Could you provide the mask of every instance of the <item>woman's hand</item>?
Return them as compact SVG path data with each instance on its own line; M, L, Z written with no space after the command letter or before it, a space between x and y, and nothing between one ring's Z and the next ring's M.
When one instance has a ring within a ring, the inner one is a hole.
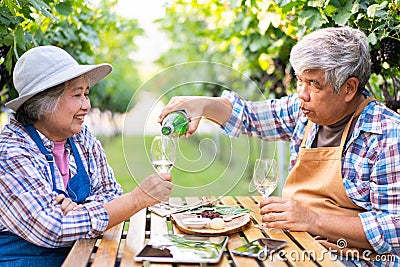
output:
M171 182L171 175L167 173L162 174L153 174L144 179L137 187L130 192L104 204L104 206L109 215L109 220L107 228L108 229L129 218L134 214L143 209L163 201L168 201L173 185Z
M132 196L142 208L149 207L161 202L168 201L173 187L171 175L168 173L153 174L144 179L133 191L131 191Z
M264 200L260 204L260 212L262 216L262 220L266 225L266 227L275 228L285 229L295 231L306 231L310 232L312 225L315 225L315 222L318 221L318 214L305 207L301 205L296 201L279 197L272 196Z
M55 200L53 203L54 205L59 204L61 204L61 208L63 212L64 216L65 215L72 210L78 210L82 208L83 206L83 205L75 203L69 198L67 198L64 194L61 194L57 195Z

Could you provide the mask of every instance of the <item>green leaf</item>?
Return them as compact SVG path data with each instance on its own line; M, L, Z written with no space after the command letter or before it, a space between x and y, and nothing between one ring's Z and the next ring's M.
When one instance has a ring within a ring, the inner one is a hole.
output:
M377 42L377 38L374 32L370 33L372 34L369 34L367 38L370 44L371 43L373 45L375 45Z
M0 24L0 35L1 37L0 38L1 40L3 35L7 35L8 33L8 32L7 28L3 25Z
M20 49L21 48L22 50L26 50L26 47L24 37L24 29L19 25L18 25L14 33L14 38L16 39L16 43Z
M297 1L283 0L276 0L276 4L280 7L282 8L289 4L294 3L292 2L296 2Z
M5 25L7 26L14 27L13 25L18 24L21 17L13 15L10 11L10 10L5 7L0 7L0 22Z
M307 5L311 7L323 7L325 3L325 0L310 0L312 1L307 1Z
M253 39L250 44L249 47L249 48L251 52L255 52L259 50L260 50L261 47L263 47L264 43L262 39L260 38L258 39Z
M325 8L325 12L328 16L332 16L337 10L339 8L335 8L337 7L331 5L327 5Z
M242 23L242 30L247 30L249 26L252 21L252 18L250 17L245 17Z
M352 16L352 13L344 10L340 10L337 15L333 16L335 17L333 18L336 24L341 25L341 26L346 24L351 16Z
M62 2L57 4L56 3L55 7L58 13L60 13L62 15L67 16L74 11L73 10L73 9L69 2Z
M8 35L3 38L2 41L5 45L10 46L13 44L14 40L12 36L8 34Z
M380 4L372 4L372 5L368 7L367 12L367 16L371 18L376 17L381 17L387 13L385 12L378 12L380 11L385 8L386 8L387 4L388 4L387 1L385 1Z
M18 5L17 5L15 0L4 0L5 5L14 16L15 16L19 8ZM3 9L1 13L3 14Z
M251 212L251 210L246 208L242 208L231 206L215 206L214 209L217 212L223 215L234 215L243 213L247 213Z
M6 69L10 72L11 72L13 64L13 59L12 61L13 56L12 49L10 49L10 50L7 54L5 62Z
M46 3L40 0L28 0L28 2L32 4L32 5L36 10L41 12L44 16L51 18L58 21L59 19L52 14L50 12L51 9L50 8Z
M299 19L299 24L305 25L309 27L311 30L321 28L321 26L327 22L322 16L320 12L316 9L310 8L311 9L307 9L301 13L300 12Z
M338 13L333 18L336 24L341 25L346 25L351 16L358 11L359 6L357 2L352 3L354 2L352 0L348 0L343 8L339 9Z
M357 1L352 5L351 12L351 13L355 14L359 11L360 7L360 5ZM353 2L351 1L347 2L351 4Z

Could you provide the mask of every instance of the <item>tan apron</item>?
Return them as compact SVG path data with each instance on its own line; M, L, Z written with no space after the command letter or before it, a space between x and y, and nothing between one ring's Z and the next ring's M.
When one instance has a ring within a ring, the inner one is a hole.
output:
M359 116L366 106L374 98L367 98L360 105L347 124L342 135L340 146L334 147L305 148L305 146L312 123L310 120L307 124L304 137L298 154L298 158L295 165L289 174L283 189L282 196L286 198L291 198L297 201L304 206L308 207L317 212L322 212L336 215L357 216L363 209L355 205L349 198L344 188L342 174L342 161L341 157L352 121Z
M299 152L298 158L295 165L289 174L285 185L283 189L282 196L286 198L291 198L297 201L304 206L311 208L314 212L324 212L330 214L348 216L356 216L364 210L353 203L349 198L344 188L342 174L342 163L341 156L352 121L357 118L369 102L375 98L367 98L362 102L345 127L339 147L305 148L306 141L313 122L309 121L306 127L305 134ZM333 249L333 251L342 251L351 255L361 255L361 259L368 260L375 260L377 253L369 254L367 259L363 257L362 249L351 247L340 247L336 244L322 237L316 236L317 241L327 248Z

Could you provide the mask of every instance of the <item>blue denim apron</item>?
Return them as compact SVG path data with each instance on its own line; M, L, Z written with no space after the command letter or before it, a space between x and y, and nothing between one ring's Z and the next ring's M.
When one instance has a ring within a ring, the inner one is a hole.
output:
M26 267L30 266L37 267L56 267L61 265L70 251L71 247L52 248L48 248L37 246L10 232L0 232L0 267ZM72 139L73 138L68 138L77 166L77 174L75 175L68 181L67 192L57 189L55 180L54 169L54 159L52 153L47 150L33 125L24 126L40 150L45 156L49 164L51 171L53 187L53 190L59 194L63 194L68 197L73 201L80 204L89 196L90 190L90 180L81 160L79 153Z

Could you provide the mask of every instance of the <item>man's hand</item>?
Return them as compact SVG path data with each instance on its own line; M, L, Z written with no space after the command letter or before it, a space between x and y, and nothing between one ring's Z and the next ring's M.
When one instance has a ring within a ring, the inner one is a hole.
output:
M191 120L189 124L188 129L185 136L188 137L195 133L199 125L201 118L204 117L219 125L223 125L228 119L232 112L232 106L230 102L226 98L216 97L188 96L176 96L171 98L171 99L159 116L158 122L161 123L165 116L171 112L178 110L185 110L185 111Z
M266 227L285 229L295 231L306 231L310 232L311 228L310 226L314 225L318 218L318 214L305 207L301 205L296 201L279 197L272 196L264 200L260 203L260 213L261 213L263 222L266 223Z

